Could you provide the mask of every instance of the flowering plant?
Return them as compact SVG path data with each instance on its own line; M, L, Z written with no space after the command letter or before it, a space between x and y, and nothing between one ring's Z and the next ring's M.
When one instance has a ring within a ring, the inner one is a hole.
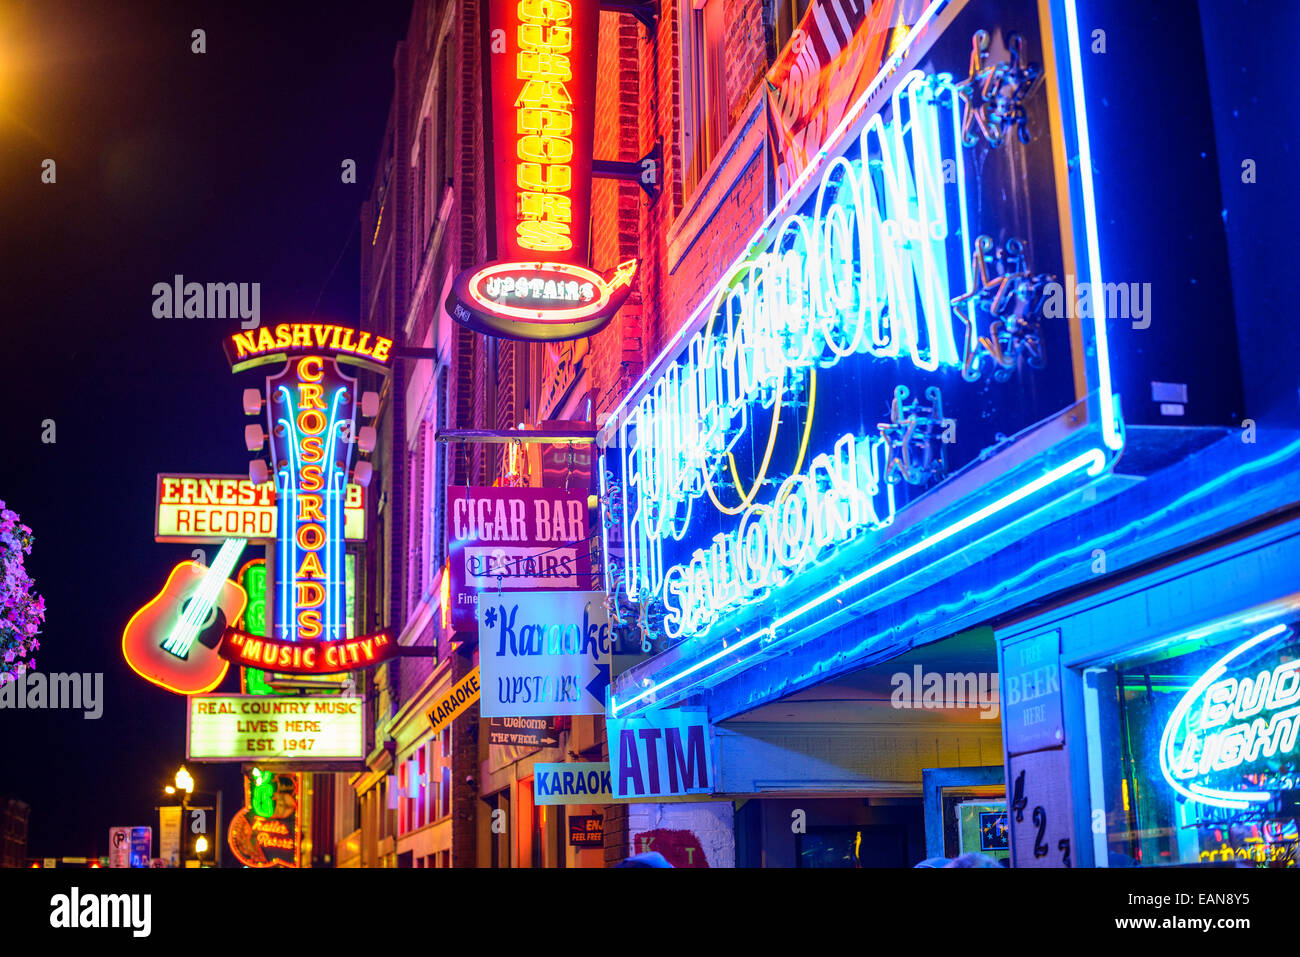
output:
M13 681L35 666L34 653L39 649L38 628L44 619L45 609L44 599L34 592L34 583L23 564L23 556L30 554L34 539L30 528L20 523L18 514L5 507L4 501L0 499L0 684Z

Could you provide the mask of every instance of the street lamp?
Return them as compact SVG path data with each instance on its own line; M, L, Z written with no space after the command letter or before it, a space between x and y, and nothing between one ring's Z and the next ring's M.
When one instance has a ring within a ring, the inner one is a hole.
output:
M215 811L218 832L222 824L222 792L196 792L194 778L183 765L175 774L174 785L165 785L164 790L167 795L179 794L181 803L181 837L179 849L179 866L185 868L187 860L187 830L190 826L190 800L196 793L201 796L215 798L215 807L200 807L195 810ZM199 858L213 846L205 835L199 835L195 842L195 855ZM216 844L215 866L221 867L221 847Z
M182 835L179 848L180 858L179 864L182 869L186 866L186 842L184 838L184 830L189 820L189 809L188 802L194 788L194 780L185 767L181 766L175 775L175 786L166 786L165 791L169 794L174 794L181 791L181 829Z

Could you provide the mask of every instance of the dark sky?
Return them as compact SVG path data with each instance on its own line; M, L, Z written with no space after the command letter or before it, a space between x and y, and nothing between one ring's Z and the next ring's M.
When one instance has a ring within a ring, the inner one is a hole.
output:
M219 344L237 320L154 319L152 287L180 273L190 282L260 282L262 324L310 314L355 324L358 312L359 208L371 179L392 93L392 56L409 20L411 0L360 3L254 2L0 1L0 352L5 380L0 418L0 496L37 535L27 564L48 607L37 668L44 672L104 672L104 714L97 722L70 711L0 711L0 791L32 805L29 856L105 855L110 825L156 825L161 789L184 758L185 701L138 678L121 660L121 631L128 618L160 589L172 565L189 557L191 546L157 544L152 540L155 474L165 470L238 473L247 469L239 391L247 383L230 375ZM241 805L239 766L192 765L199 789L224 788L228 810ZM357 185L340 182L344 159L357 161ZM206 30L206 54L191 53L191 30ZM41 184L41 163L56 160L57 183ZM40 441L46 418L56 423L56 443Z

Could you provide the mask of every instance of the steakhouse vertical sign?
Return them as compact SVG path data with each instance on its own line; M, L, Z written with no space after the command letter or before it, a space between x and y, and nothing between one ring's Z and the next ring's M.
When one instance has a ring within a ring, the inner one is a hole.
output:
M489 37L485 127L491 134L492 205L491 262L480 264L458 275L446 304L450 315L460 323L485 334L512 339L551 341L583 338L606 324L627 296L636 267L635 259L621 264L607 277L589 268L597 52L600 5L592 0L489 0L484 5L484 34Z
M451 625L456 630L473 630L477 624L476 610L480 593L527 591L586 591L593 586L587 492L546 489L479 487L452 487L448 489Z

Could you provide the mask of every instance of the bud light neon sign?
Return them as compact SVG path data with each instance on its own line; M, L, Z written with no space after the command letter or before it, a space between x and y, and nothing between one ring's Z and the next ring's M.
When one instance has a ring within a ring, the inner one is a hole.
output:
M1216 662L1201 676L1173 710L1164 728L1160 748L1160 766L1164 778L1177 793L1206 805L1241 810L1269 802L1277 791L1294 787L1294 756L1300 724L1300 656L1280 659L1271 640L1283 635L1283 646L1295 637L1287 625L1277 625L1242 643Z

